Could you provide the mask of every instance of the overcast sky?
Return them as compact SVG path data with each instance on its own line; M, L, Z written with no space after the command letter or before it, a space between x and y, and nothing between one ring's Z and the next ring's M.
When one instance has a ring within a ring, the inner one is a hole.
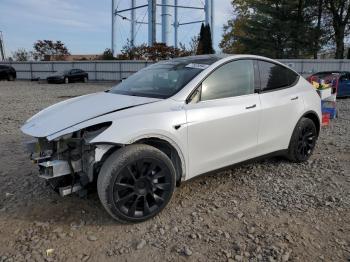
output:
M66 44L72 54L90 54L101 53L105 48L109 48L111 44L111 0L6 0L0 0L0 29L3 33L6 51L8 56L14 51L20 48L31 50L34 42L39 39L60 40ZM230 0L214 0L215 4L215 11L214 46L217 50L221 37L223 24L231 17L232 11L230 4ZM117 51L121 48L129 37L129 22L118 18L116 25ZM179 34L179 41L187 45L192 37L199 32L200 24L180 27ZM204 19L204 15L199 11L187 10L182 9L179 14L179 22L186 22ZM136 43L142 43L147 42L147 25L137 26L137 30ZM203 0L179 0L179 4L189 4L195 6L203 5ZM136 15L139 21L147 21L147 16L146 9L138 9ZM116 0L119 9L128 7L130 0ZM145 4L147 0L136 0L137 5ZM158 41L160 41L160 25L158 27ZM127 12L125 16L130 16ZM160 7L158 11L160 15Z

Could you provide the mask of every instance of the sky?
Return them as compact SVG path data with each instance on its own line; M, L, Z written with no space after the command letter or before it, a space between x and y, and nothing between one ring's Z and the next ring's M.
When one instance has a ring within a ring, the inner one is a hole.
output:
M111 47L111 0L0 0L0 31L2 31L7 56L11 56L14 51L20 48L24 48L29 51L32 50L33 44L36 40L60 40L65 43L69 50L73 54L98 54ZM230 4L230 0L214 0L215 5L214 10L215 22L214 31L214 48L220 52L218 45L221 39L223 26L232 15L232 8ZM116 22L116 50L119 51L129 38L130 26L128 21L118 18ZM200 24L181 26L179 32L179 41L188 46L191 38L200 32ZM200 11L181 9L179 12L179 23L201 20L204 20L204 14ZM136 44L147 43L147 25L137 25ZM204 0L179 0L179 5L184 4L195 6L203 6ZM147 9L137 9L136 14L137 20L147 22ZM128 8L130 4L130 0L115 0L119 9ZM161 28L157 25L157 40L161 41L160 34ZM147 0L136 0L136 5L146 4ZM157 20L160 21L160 8L157 9L158 15ZM130 17L129 12L124 15ZM173 45L173 35L171 39Z

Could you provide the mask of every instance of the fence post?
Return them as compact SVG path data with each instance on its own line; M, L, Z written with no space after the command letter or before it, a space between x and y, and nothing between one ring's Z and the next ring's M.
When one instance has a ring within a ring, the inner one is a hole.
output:
M304 60L301 60L301 75L304 75Z
M33 73L32 62L30 62L30 74L32 80L33 78Z
M51 61L51 70L53 74L54 72L54 63L55 62Z
M122 64L120 60L119 63L119 81L122 81Z
M342 71L342 68L343 60L338 60L339 62L339 71Z
M97 61L95 61L94 64L95 77L95 81L97 81Z

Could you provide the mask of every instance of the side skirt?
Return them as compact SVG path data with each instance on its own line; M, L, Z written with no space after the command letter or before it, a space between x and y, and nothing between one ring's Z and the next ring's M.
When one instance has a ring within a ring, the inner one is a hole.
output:
M288 151L288 149L283 149L285 150L280 150L270 153L260 156L247 160L240 162L227 166L217 169L204 173L201 174L191 178L183 182L186 182L191 180L202 176L213 175L220 172L231 169L235 168L248 164L275 157L280 156L280 157L284 157L287 155Z

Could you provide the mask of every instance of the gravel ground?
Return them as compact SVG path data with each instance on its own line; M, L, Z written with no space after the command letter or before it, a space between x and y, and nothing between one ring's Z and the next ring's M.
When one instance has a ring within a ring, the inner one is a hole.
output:
M19 129L22 123L38 110L59 101L82 94L105 90L110 84L85 84L51 85L17 81L13 82L0 82L0 158L1 162L0 177L0 261L189 261L350 261L350 99L339 100L340 117L323 130L315 152L311 160L303 164L292 164L278 157L250 164L246 164L217 174L202 176L182 184L165 210L157 217L144 223L135 225L121 225L112 220L100 205L97 194L91 194L84 200L76 196L60 197L50 190L38 176L37 168L31 164L21 145L24 138Z

